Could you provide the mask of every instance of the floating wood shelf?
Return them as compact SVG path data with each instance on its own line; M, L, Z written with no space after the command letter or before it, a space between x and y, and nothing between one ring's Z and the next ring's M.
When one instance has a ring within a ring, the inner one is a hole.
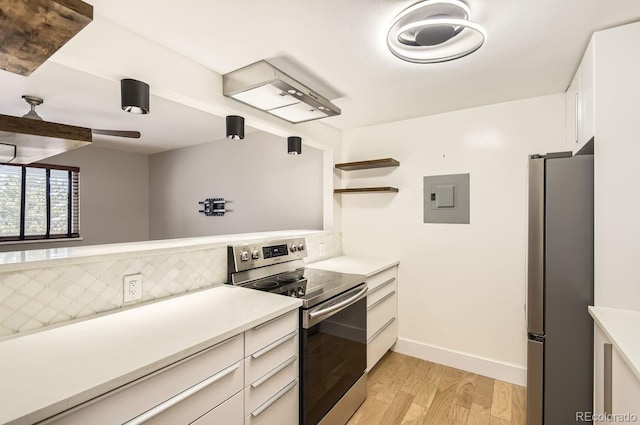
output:
M386 158L382 159L379 159L363 161L336 164L335 167L336 168L347 171L378 168L391 167L399 166L400 162L392 158Z
M365 188L355 188L335 189L333 193L362 193L381 192L394 193L399 191L398 188L392 187L369 187Z

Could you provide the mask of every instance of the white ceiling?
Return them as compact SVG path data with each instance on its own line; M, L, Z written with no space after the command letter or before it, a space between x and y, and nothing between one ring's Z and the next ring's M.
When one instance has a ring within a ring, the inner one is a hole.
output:
M478 52L449 63L425 65L406 63L393 56L386 48L385 39L389 24L398 13L416 1L412 0L237 0L231 1L209 0L164 1L150 0L87 0L95 6L95 13L175 51L222 74L262 59L283 58L310 70L336 92L344 95L333 101L344 110L341 116L325 119L321 122L341 129L345 129L564 91L577 67L590 35L595 30L640 19L640 0L466 0L472 11L472 20L484 26L488 34L487 42Z
M640 19L640 0L466 0L473 12L472 19L485 27L489 36L485 46L470 56L449 63L424 65L403 62L387 51L385 40L388 26L396 14L413 4L414 0L236 0L232 1L208 0L163 1L145 0L87 0L94 5L94 13L171 49L221 74L226 73L261 59L267 59L304 82L320 83L319 91L343 109L342 115L320 121L340 130L564 91L576 69L591 33L596 30ZM29 111L21 96L26 94L44 97L45 103L36 109L45 120L95 128L142 131L140 140L94 135L95 145L148 154L224 138L224 118L157 96L151 95L151 114L142 116L124 113L120 109L119 82L94 76L48 61L27 78L0 70L0 113L19 116ZM246 127L247 135L258 130Z
M45 103L36 107L36 111L44 120L90 128L117 130L134 130L142 132L140 139L132 139L100 135L93 135L94 145L109 148L145 154L150 154L196 144L225 139L225 119L154 95L150 96L150 114L144 115L126 113L120 109L120 87L119 82L104 79L62 66L52 62L46 62L27 78L0 70L0 113L8 115L21 116L28 112L30 107L20 96L29 95L43 98ZM257 131L247 126L244 131L247 135Z

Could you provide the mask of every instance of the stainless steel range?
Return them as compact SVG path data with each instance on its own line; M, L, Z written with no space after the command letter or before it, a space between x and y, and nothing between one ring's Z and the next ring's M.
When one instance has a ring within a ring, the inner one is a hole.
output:
M306 255L306 241L302 238L296 238L265 242L228 246L228 283L239 286L300 298L304 302L300 314L300 378L301 382L300 401L300 424L305 425L344 425L366 397L366 298L367 288L365 276L310 269L305 268L303 259Z

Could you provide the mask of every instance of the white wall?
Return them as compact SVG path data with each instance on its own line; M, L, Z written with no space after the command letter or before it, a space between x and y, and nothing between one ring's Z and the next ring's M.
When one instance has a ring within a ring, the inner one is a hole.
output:
M241 141L230 141L226 139L152 155L150 161L150 239L158 239L290 229L323 229L323 151L303 145L303 154L296 156L288 155L286 139L262 132L249 134ZM232 210L222 217L208 217L198 211L201 207L197 202L216 197L220 197L233 201L226 206Z
M527 154L564 150L564 94L548 96L476 108L352 130L345 132L343 158L347 161L392 157L400 161L400 167L375 170L341 172L347 187L392 185L399 188L398 194L350 194L342 196L343 243L345 254L399 258L399 337L398 350L487 375L523 384L525 380L526 350L525 314L527 199ZM470 172L470 224L423 224L423 176Z
M0 245L0 252L73 246L103 244L147 240L149 236L148 203L149 187L148 156L117 151L90 146L87 146L40 161L49 164L75 166L80 168L80 234L83 241L33 243Z

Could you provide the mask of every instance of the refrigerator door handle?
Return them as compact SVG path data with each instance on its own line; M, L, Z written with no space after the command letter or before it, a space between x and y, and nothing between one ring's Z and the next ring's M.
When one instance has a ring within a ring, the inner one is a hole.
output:
M541 158L530 158L529 163L529 212L528 235L528 265L527 288L527 329L530 334L544 335L544 238L545 226L544 222L545 216L545 160Z
M543 399L544 395L543 390L544 362L544 342L529 339L527 347L527 425L543 425Z

